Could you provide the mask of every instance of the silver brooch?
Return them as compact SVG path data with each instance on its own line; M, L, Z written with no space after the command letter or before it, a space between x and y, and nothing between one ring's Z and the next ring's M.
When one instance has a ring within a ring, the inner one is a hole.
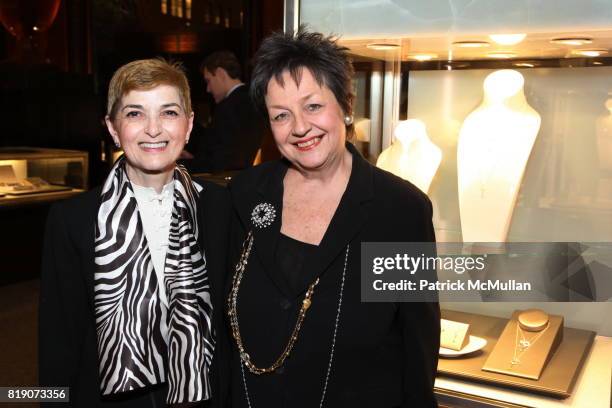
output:
M265 228L271 225L274 220L276 216L276 211L272 205L268 203L259 203L253 210L251 214L251 219L254 226L258 228Z

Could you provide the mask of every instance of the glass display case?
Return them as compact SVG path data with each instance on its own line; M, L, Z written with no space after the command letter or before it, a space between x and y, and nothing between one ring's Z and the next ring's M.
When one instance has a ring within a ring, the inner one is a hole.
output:
M86 152L43 148L19 147L11 147L9 148L0 148L0 207L11 207L35 203L48 202L65 198L88 189L88 156Z
M612 9L608 0L516 2L491 0L427 2L415 0L372 2L305 0L288 2L285 30L294 30L302 23L314 30L338 36L354 60L356 144L371 162L414 183L429 195L434 207L434 225L439 242L612 242ZM441 303L443 309L510 320L515 310L536 308L564 318L565 327L596 333L595 344L575 388L560 401L536 400L529 395L477 386L469 382L440 380L442 393L483 403L475 406L534 406L609 406L612 320L601 317L612 315L612 303L531 303L521 302L485 303ZM597 382L602 369L589 359L604 355L603 381ZM482 399L500 403L488 405Z

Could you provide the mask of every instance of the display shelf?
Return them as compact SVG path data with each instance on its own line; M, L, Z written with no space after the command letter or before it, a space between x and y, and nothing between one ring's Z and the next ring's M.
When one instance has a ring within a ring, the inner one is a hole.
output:
M5 209L13 208L21 206L42 204L54 202L54 201L66 199L86 191L82 189L71 189L69 190L53 192L38 193L25 195L14 196L8 195L0 198L0 210Z
M603 336L595 336L590 351L585 354L582 368L578 370L574 385L565 399L561 399L557 396L539 394L535 386L530 390L521 390L514 388L508 388L508 385L485 383L482 378L471 378L448 375L448 360L441 359L439 365L439 374L435 384L436 390L445 404L451 407L520 407L543 408L578 407L602 408L610 406L611 391L612 338ZM546 375L557 379L567 374L561 367L564 363L558 353L547 367L543 376L546 381ZM487 349L490 350L495 344L490 344L481 355L472 358L486 358ZM495 329L487 333L489 340L493 340L496 334ZM538 382L516 378L515 380L534 384ZM515 381L512 377L506 376L511 381ZM465 405L466 400L471 404ZM456 319L458 315L452 315Z
M70 197L88 189L88 152L69 150L32 147L2 147L0 151L0 209L14 208L24 205L43 204Z
M448 358L440 359L438 365L438 374L444 375L518 389L547 395L559 398L566 398L570 396L577 377L596 333L591 331L575 329L565 327L563 333L563 340L553 356L546 366L538 381L504 374L485 371L482 368L494 347L508 320L500 318L468 313L445 310L441 313L443 318L454 321L458 321L470 324L471 334L485 338L487 343L483 350L463 358Z

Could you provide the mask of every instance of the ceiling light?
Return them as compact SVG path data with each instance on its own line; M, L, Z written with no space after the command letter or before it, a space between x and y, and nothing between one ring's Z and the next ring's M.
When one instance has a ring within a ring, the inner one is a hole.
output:
M367 48L375 50L393 50L399 48L399 44L385 43L371 43L366 45Z
M599 61L595 61L591 63L594 65L603 65L603 63Z
M419 61L428 61L438 57L436 54L426 53L421 53L417 54L411 54L407 55L407 58L412 59Z
M485 41L456 41L458 42L453 42L452 45L455 46L462 48L481 48L488 47L491 45L487 42Z
M500 51L502 52L491 52L485 55L490 58L503 59L518 57L516 53L512 52Z
M526 34L522 33L518 34L495 34L489 35L489 38L498 44L503 45L515 45L521 42L526 38Z
M597 57L603 54L607 54L609 50L605 49L579 49L577 50L573 50L572 52L573 54L582 56L587 57Z
M592 43L592 38L586 37L567 37L563 38L555 38L551 40L550 39L550 43L563 45L578 46Z
M530 68L532 68L536 66L534 63L523 62L520 62L512 64L517 67Z

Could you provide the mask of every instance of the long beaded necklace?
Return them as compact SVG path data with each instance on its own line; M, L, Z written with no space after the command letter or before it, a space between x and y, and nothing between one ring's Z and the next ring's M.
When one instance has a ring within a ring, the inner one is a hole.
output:
M246 400L248 407L252 408L251 399L248 390L244 368L245 364L250 372L258 375L272 372L281 367L293 348L298 336L307 311L312 303L312 296L319 281L319 277L311 284L306 292L294 329L285 348L279 357L270 367L262 368L256 367L245 349L240 333L238 319L237 303L239 287L245 271L254 240L253 234L250 230L245 240L241 256L236 266L231 290L228 299L228 313L231 329L239 351L241 371ZM347 244L345 253L344 266L341 280L338 303L330 351L330 355L319 407L323 407L324 402L331 371L340 317L350 244Z

